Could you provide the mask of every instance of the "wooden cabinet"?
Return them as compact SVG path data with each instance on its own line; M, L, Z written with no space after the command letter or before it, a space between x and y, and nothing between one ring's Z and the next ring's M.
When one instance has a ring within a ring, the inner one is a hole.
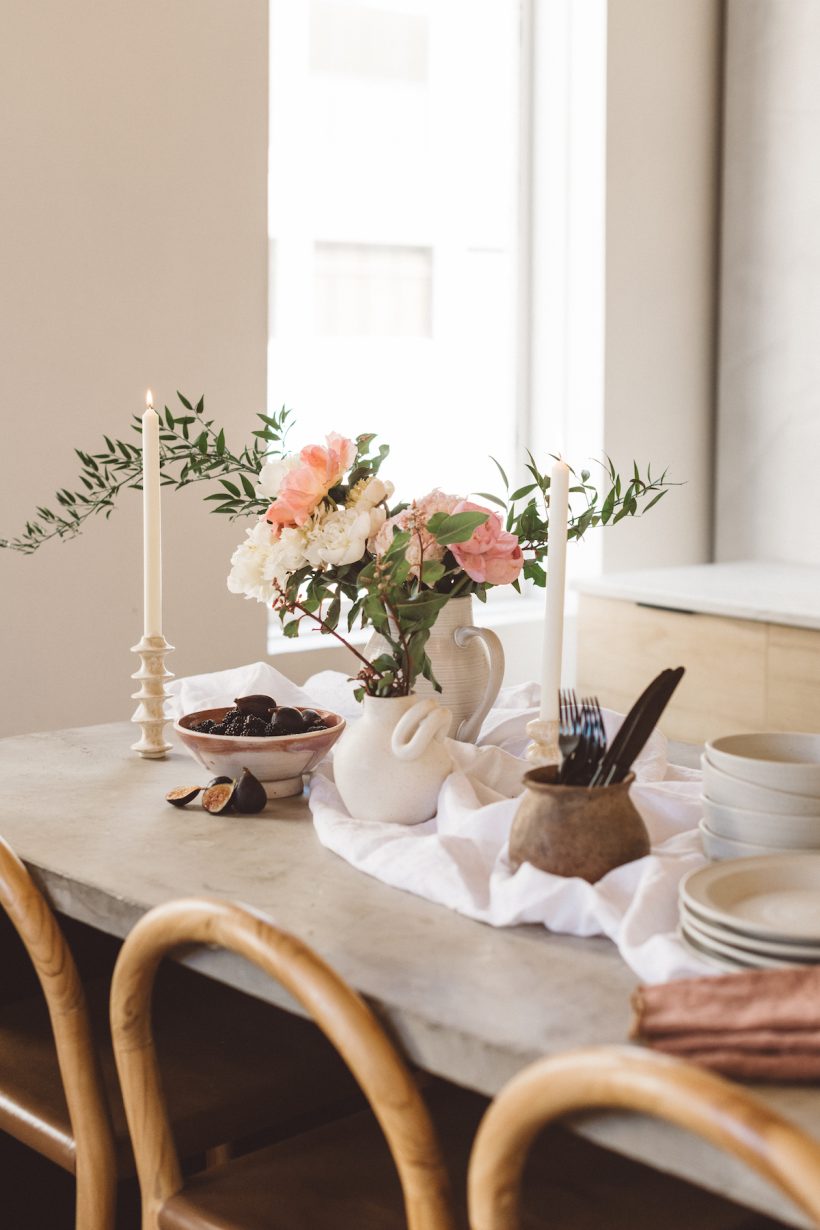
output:
M662 721L661 727L670 738L699 742L722 734L781 729L820 731L820 630L647 606L630 601L582 594L579 601L578 632L578 692L596 694L603 705L625 712L647 684L662 668L683 665L687 671Z

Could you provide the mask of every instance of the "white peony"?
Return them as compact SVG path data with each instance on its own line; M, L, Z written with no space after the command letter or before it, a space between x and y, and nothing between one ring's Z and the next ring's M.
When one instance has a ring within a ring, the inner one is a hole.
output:
M260 497L274 500L278 495L286 475L299 464L300 458L298 452L281 458L273 459L265 463L259 474L257 484L257 491Z
M307 563L305 553L306 535L303 529L284 529L275 540L273 528L265 519L261 519L247 532L245 541L236 548L231 560L231 569L226 583L230 591L258 601L270 606L276 596L274 581L284 585L289 574Z
M365 478L356 483L348 495L347 506L361 510L370 510L391 497L394 491L394 486L390 481L386 482L376 476Z
M314 567L343 566L360 560L365 553L367 540L371 530L371 511L354 508L338 508L312 523L308 530L306 548L307 561Z

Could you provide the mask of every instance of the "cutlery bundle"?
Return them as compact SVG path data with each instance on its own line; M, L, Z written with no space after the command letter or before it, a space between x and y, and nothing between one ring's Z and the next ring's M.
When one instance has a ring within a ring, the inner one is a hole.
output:
M648 686L629 711L612 743L608 745L598 698L592 697L578 701L573 690L562 691L560 696L559 744L562 760L558 781L562 784L578 786L608 786L623 781L643 749L668 704L684 673L684 667L663 670Z

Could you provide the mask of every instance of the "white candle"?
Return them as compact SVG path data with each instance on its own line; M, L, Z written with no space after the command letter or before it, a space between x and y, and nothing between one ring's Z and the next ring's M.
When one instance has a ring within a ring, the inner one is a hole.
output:
M544 626L544 634L540 717L542 721L557 721L559 717L559 690L561 685L568 513L570 469L561 461L556 461L550 472L549 519L549 545L547 562L546 615Z
M142 418L143 541L144 583L144 636L157 637L162 635L161 522L160 472L159 459L159 418L153 407L153 399L150 389L146 393L146 410Z

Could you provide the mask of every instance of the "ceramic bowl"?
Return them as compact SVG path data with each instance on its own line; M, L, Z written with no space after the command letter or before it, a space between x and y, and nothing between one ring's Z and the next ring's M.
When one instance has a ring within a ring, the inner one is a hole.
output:
M706 744L706 757L717 769L755 785L788 793L820 796L820 735L788 732L729 735Z
M734 841L749 842L776 849L820 849L820 816L806 816L771 813L727 806L715 802L704 795L703 806L706 823L713 834Z
M704 820L700 820L699 827L704 854L711 860L723 860L775 854L781 851L773 847L754 843L729 840L712 832Z
M713 802L740 809L794 816L820 816L820 798L810 794L806 795L786 792L755 785L716 768L704 753L701 757L701 765L703 772L703 793Z
M218 723L230 708L222 707L189 713L175 722L174 729L185 748L211 775L238 778L245 767L264 785L269 799L301 794L303 787L302 775L316 767L338 739L345 727L345 720L338 715L321 709L315 709L327 724L326 730L300 734L262 737L217 735L192 731L190 726L210 718Z

